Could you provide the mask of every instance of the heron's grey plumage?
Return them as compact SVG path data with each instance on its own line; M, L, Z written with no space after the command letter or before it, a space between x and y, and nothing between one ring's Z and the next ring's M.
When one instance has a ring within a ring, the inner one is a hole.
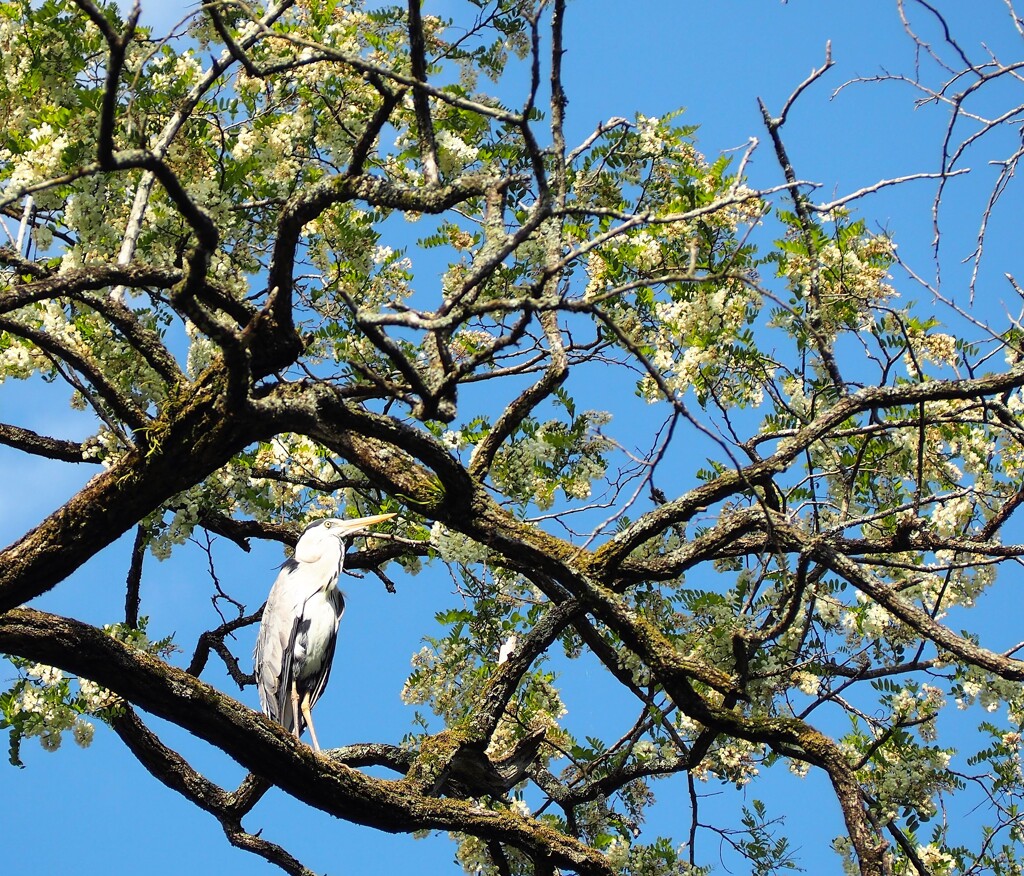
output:
M284 563L271 589L263 614L254 653L255 672L261 705L264 713L298 736L308 724L314 749L320 750L309 712L326 688L334 655L338 626L346 604L337 584L350 538L374 524L392 518L393 513L349 520L330 518L310 523L299 538L293 558Z

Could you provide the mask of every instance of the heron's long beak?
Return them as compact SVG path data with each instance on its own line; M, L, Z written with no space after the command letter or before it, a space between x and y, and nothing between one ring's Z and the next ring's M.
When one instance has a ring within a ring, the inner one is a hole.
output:
M360 532L375 524L385 521L397 516L395 513L387 513L359 518L343 520L339 537L346 537Z

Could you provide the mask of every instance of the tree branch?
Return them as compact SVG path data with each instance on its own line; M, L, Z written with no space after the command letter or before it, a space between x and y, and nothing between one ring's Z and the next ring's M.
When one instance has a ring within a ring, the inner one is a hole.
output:
M508 812L496 812L460 801L437 799L417 793L406 783L374 779L319 756L282 727L221 694L213 688L143 652L134 651L109 636L76 621L27 609L13 609L0 616L0 650L54 665L93 680L135 704L186 729L225 751L243 766L262 775L299 800L341 818L385 830L407 832L425 829L455 830L514 845L529 854L540 854L583 876L611 876L611 871L602 854L539 823Z

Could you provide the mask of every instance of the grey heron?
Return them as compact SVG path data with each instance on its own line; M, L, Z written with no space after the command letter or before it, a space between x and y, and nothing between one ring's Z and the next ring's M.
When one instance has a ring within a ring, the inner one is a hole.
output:
M326 688L334 653L338 627L346 603L338 587L338 578L343 568L346 549L352 537L375 524L393 518L395 514L388 513L353 519L328 518L314 521L305 528L296 545L293 557L284 563L270 591L262 617L254 653L255 672L261 705L264 713L297 736L308 726L314 750L320 751L311 716L311 709Z

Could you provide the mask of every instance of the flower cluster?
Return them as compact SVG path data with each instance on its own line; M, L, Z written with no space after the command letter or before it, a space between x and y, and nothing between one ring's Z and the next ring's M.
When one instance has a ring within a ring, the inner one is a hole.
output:
M762 747L749 741L738 739L716 741L702 761L692 771L694 777L706 782L713 776L729 782L739 789L743 787L759 774L758 764L763 754Z
M170 92L181 94L199 78L202 72L202 66L191 50L177 55L168 48L151 62L147 71L149 87L156 93L163 94Z
M957 863L955 857L932 842L926 845L919 845L916 849L917 857L926 868L928 873L934 876L946 876L954 872Z
M955 366L959 358L956 339L949 334L938 332L923 332L919 330L912 330L909 334L910 348L904 356L904 363L910 376L914 378L921 378L920 366L924 363L930 363L940 366Z
M41 366L46 367L47 364L36 348L6 333L0 333L0 383L4 382L7 378L26 379L38 370Z
M437 131L435 137L438 150L438 164L442 173L449 175L461 171L477 161L480 150L468 144L455 133L447 128Z
M604 476L607 466L606 454L615 446L599 430L610 421L610 414L600 411L586 411L576 415L574 410L568 424L560 420L550 420L541 424L529 421L523 425L520 436L503 446L496 456L491 474L496 483L505 494L521 502L532 502L542 509L550 508L554 504L556 491L560 488L567 499L583 500L590 497L594 483Z
M1024 685L1017 681L1008 680L974 667L960 669L957 682L953 688L954 700L957 708L963 710L976 703L989 713L995 713L1005 704L1010 721L1020 723L1024 718Z
M459 533L452 531L439 522L434 522L430 532L430 544L438 553L442 560L448 563L456 563L468 566L486 562L488 554L486 547Z
M117 703L117 698L87 679L77 679L77 694L72 686L73 679L66 676L59 668L39 663L16 661L24 674L7 694L0 695L0 726L10 726L13 732L12 762L18 762L18 752L21 738L37 738L44 751L53 752L60 748L65 732L70 730L75 743L84 748L90 746L95 730L94 724L85 716L104 716L106 710Z
M774 257L779 266L779 275L784 278L804 310L793 309L781 310L774 315L774 323L799 333L801 323L811 326L820 342L832 343L842 330L861 331L875 324L875 308L897 297L897 293L889 282L889 270L895 259L895 244L887 236L868 233L862 220L852 221L845 214L836 218L835 230L830 239L818 228L809 234L814 243L808 241L808 232L800 226L790 229L790 237Z
M56 175L60 172L62 154L69 144L68 133L55 131L49 123L45 123L30 130L27 135L27 149L16 156L7 148L0 148L0 163L9 164L12 169L5 183L13 190L18 190Z
M653 327L644 335L653 348L650 361L660 375L662 384L670 394L682 396L693 389L702 400L713 395L721 404L758 406L764 398L759 381L750 379L749 370L742 363L748 354L742 337L755 312L756 295L743 283L729 286L707 287L702 285L681 287L668 301L653 303ZM664 390L649 376L640 385L649 402L660 399Z
M862 779L871 790L882 823L895 822L902 810L913 809L924 821L934 817L938 811L936 801L937 793L956 789L957 781L948 771L952 752L934 747L922 747L910 745L890 745L881 749L879 754L861 771Z
M463 714L467 706L463 698L466 685L471 684L479 690L484 678L475 672L476 662L466 642L460 639L452 640L444 639L432 646L425 646L413 656L411 662L413 670L404 685L401 694L402 701L411 705L428 705L435 714L447 718Z

